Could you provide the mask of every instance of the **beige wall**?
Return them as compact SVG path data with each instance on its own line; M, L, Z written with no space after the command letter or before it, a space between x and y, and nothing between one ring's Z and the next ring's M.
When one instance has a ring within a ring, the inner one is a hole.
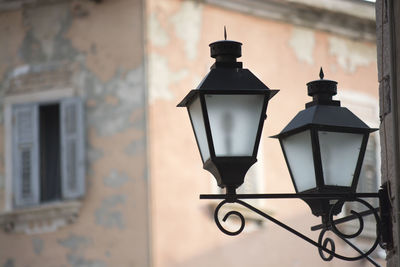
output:
M112 0L97 4L93 1L14 1L15 6L22 2L21 7L8 9L10 5L0 2L0 40L0 88L2 111L5 97L37 92L48 92L67 88L85 101L87 181L87 193L81 201L81 207L75 222L54 231L55 221L51 219L35 220L29 227L37 229L36 234L17 233L0 231L0 266L100 266L150 266L146 138L146 113L143 27L143 2L139 0ZM0 115L0 210L4 208L5 186L4 160L8 155L4 155L3 114ZM11 212L3 212L0 216L7 216ZM21 74L23 68L30 70Z
M339 81L339 89L358 93L377 100L376 48L373 42L354 39L220 8L200 1L176 0L105 0L98 4L91 1L20 1L21 8L11 8L0 1L0 7L7 6L0 14L0 96L5 97L56 89L71 88L74 94L82 97L86 102L87 192L82 202L79 215L75 222L53 231L42 226L42 233L32 234L0 231L0 266L117 266L150 266L152 260L155 267L230 266L362 266L365 262L345 265L342 261L322 262L318 255L317 249L268 222L260 226L250 222L244 233L237 237L228 237L220 232L211 217L216 202L198 199L199 194L213 192L211 176L203 169L186 110L174 107L188 92L197 86L213 62L209 55L208 44L223 38L223 25L227 26L229 39L243 42L243 56L240 60L269 87L282 90L270 102L263 137L264 160L257 164L264 164L265 192L294 192L277 140L266 138L279 132L309 99L306 94L306 82L317 79L320 66L324 66L325 78ZM318 218L309 217L309 208L301 201L277 201L269 200L263 208L283 221L316 239L318 233L309 233L309 226L320 223ZM6 205L4 152L0 157L0 209ZM4 151L4 115L0 113L0 151ZM22 66L34 67L40 71L16 75ZM151 192L149 203L148 182ZM38 223L51 225L51 221ZM5 211L0 217L10 213Z
M229 39L243 42L241 61L269 87L282 90L270 101L263 133L264 161L256 164L264 164L265 192L294 192L277 140L267 138L279 132L297 112L304 108L304 104L310 100L306 93L306 83L318 78L320 65L324 68L326 79L332 79L339 82L338 90L356 92L378 101L376 59L376 48L373 42L354 40L337 35L244 14L193 1L164 0L160 1L148 1L147 7L149 74L149 115L152 203L153 252L155 266L265 266L312 266L344 266L344 262L336 260L325 264L319 257L316 249L269 223L262 227L248 226L252 230L237 237L226 236L219 231L212 218L213 201L199 199L199 194L212 192L210 175L203 169L186 110L174 107L189 91L196 87L213 62L209 55L208 43L223 39L223 28L226 24ZM306 232L312 224L308 220L318 223L318 218L307 219L310 213L308 207L301 201L270 201L266 202L265 208L277 217Z

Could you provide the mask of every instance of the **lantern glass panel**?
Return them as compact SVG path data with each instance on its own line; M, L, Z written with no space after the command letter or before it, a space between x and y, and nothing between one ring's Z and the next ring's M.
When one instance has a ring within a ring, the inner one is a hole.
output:
M265 96L264 94L238 95L216 95L206 94L205 98L213 141L215 153L216 156L253 156L256 138L260 124L260 119L263 107Z
M320 148L323 173L325 185L344 186L350 187L352 184L353 178L361 148L363 138L363 134L321 131L318 132Z
M286 156L287 162L291 171L292 177L296 185L298 193L306 190L311 189L316 187L316 183L314 163L313 158L311 138L310 129L302 132L286 137L281 140L284 151Z
M196 99L188 106L188 110L197 141L202 158L203 162L207 161L210 157L209 147L208 145L206 132L204 120L203 115L203 110L202 112L200 97L196 97Z

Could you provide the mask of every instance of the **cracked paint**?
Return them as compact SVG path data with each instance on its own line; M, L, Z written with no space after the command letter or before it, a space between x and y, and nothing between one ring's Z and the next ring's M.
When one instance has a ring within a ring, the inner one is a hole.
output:
M24 42L25 44L22 49L22 54L26 61L33 62L31 61L48 60L57 56L59 56L60 48L56 45L60 44L54 41L58 36L59 33L62 37L63 27L66 26L66 20L68 20L68 4L52 6L42 6L26 10L24 19L24 23L29 29Z
M32 239L32 244L34 252L37 255L41 255L42 252L44 248L44 241L40 238L36 237Z
M168 45L170 39L167 32L164 29L160 23L158 19L156 14L152 13L154 14L150 14L148 21L148 35L150 40L155 46L159 46L162 47Z
M125 150L124 150L127 155L133 156L144 152L146 148L145 145L146 144L142 141L133 140L130 144L126 146Z
M106 267L107 265L104 261L100 260L86 259L82 256L78 255L71 254L67 254L67 260L69 264L71 264L72 267Z
M292 33L289 41L289 45L294 52L296 57L300 62L304 62L310 65L314 63L313 53L315 46L315 34L313 30L305 29L306 28L293 27Z
M71 24L71 17L68 3L61 3L58 5L41 5L33 8L27 9L23 20L28 30L26 33L24 40L19 50L22 59L29 64L46 63L50 61L56 62L62 60L75 58L77 55L77 51L71 46L71 42L64 36Z
M337 62L339 66L348 72L354 73L358 67L364 67L368 66L376 61L376 47L359 42L344 39L336 37L329 37L329 53L336 57Z
M174 96L169 87L170 85L179 81L185 78L188 74L188 69L182 69L176 72L169 69L168 64L168 59L161 55L156 53L152 53L149 57L149 102L151 103L159 99L166 100L173 100Z
M102 260L94 259L88 259L84 256L85 252L89 246L93 245L93 242L85 236L80 236L73 234L69 234L69 236L63 239L58 240L58 243L62 246L68 249L68 253L66 255L67 262L74 267L106 267L107 265Z
M87 237L74 234L70 233L67 237L63 239L59 239L58 242L60 245L72 251L79 250L80 250L86 247L92 243Z
M17 11L13 12L5 12L0 15L0 31L2 34L2 36L7 36L7 38L0 38L0 48L1 46L0 55L0 84L2 78L6 72L6 70L16 64L18 61L17 55L18 49L24 37L23 25L22 21L22 12Z
M40 258L49 266L99 267L110 266L127 266L133 262L139 266L148 266L148 242L147 229L149 224L147 216L146 127L146 111L143 27L142 18L143 6L140 0L118 0L116 1L104 1L98 4L93 1L64 1L51 3L43 1L30 5L25 5L17 12L0 12L0 34L9 38L0 38L0 100L5 96L54 90L69 90L84 100L85 106L86 139L87 185L87 194L82 201L82 209L75 221L61 230L43 235L38 233L35 237L22 235L18 236L0 234L2 240L0 254L1 266L32 266L36 264L32 260ZM0 163L0 206L3 207L4 166ZM0 101L0 151L3 145L3 101ZM19 257L18 247L28 247L24 257ZM125 213L125 202L129 201L132 214ZM110 196L109 192L118 189L119 195ZM131 243L132 238L139 241L140 245ZM118 244L110 244L110 240L118 240ZM4 162L4 155L0 155L0 162ZM103 251L110 251L106 256ZM85 236L80 235L84 231Z
M110 174L106 177L103 180L104 185L108 187L116 188L120 188L122 186L130 180L130 178L126 173L117 171L118 170L111 170Z
M91 147L91 145L88 149L87 153L88 161L92 163L97 161L104 156L104 152L95 147Z
M126 75L118 74L108 82L104 84L99 81L97 78L89 74L86 78L86 92L88 100L94 101L96 103L103 103L99 105L88 106L88 121L90 125L94 126L99 134L103 136L109 136L132 127L133 123L130 119L132 112L139 109L143 109L144 105L143 101L144 97L144 92L142 89L144 85L143 80L143 67L129 71ZM106 101L110 96L114 97L115 103Z
M186 55L189 60L193 60L197 57L198 45L201 36L202 26L203 6L195 1L183 1L178 12L173 16L169 19L174 26L176 36L185 42L184 50Z
M100 207L95 211L95 223L106 228L117 228L121 230L125 228L124 218L122 212L116 209L119 206L123 205L126 201L126 196L122 195L113 195L102 200Z
M72 24L67 35L70 39L74 47L85 54L86 66L103 82L109 81L116 73L119 69L125 71L137 68L142 62L143 58L140 53L133 53L131 50L138 46L137 40L142 39L142 28L136 24L136 20L131 18L138 18L142 17L140 8L133 8L131 0L120 0L118 1L103 1L100 5L92 2L83 2L81 3L87 11L88 15L80 18L76 18ZM128 34L121 34L123 32Z

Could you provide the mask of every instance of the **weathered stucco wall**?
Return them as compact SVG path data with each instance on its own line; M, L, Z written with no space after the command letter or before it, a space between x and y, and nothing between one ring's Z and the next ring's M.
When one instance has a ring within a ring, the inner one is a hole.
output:
M90 1L37 1L33 4L25 4L19 9L0 11L0 111L3 105L2 99L6 96L58 89L72 88L75 94L85 100L87 179L87 192L82 201L79 216L75 222L55 231L32 235L0 232L0 266L98 266L149 266L148 184L146 154L146 114L143 24L143 0L114 0L97 3ZM0 210L4 208L4 139L3 114L0 115Z
M388 183L388 188L391 205L393 209L390 220L392 225L388 225L389 229L389 233L393 235L393 244L388 246L387 266L392 267L400 266L400 256L399 252L400 242L400 225L399 221L400 199L400 166L399 162L400 154L400 123L399 119L400 111L398 106L400 102L400 96L399 92L400 84L399 66L400 62L400 22L399 18L400 12L400 6L398 1L388 1L376 0L377 33L378 69L381 125L382 161L382 181Z
M326 263L321 260L316 249L303 241L267 222L262 227L249 223L249 230L238 237L225 236L215 225L212 216L212 210L216 202L199 199L199 194L213 192L211 175L202 169L202 164L186 110L175 108L176 104L192 89L196 87L214 61L210 57L208 43L223 39L223 26L227 27L228 39L243 42L241 62L271 88L282 90L270 102L262 139L265 160L256 164L264 164L264 192L294 192L278 141L267 137L279 132L310 99L306 93L306 83L318 78L320 65L324 68L326 78L339 81L338 90L352 93L378 101L376 62L376 48L373 42L346 38L342 36L266 19L205 4L201 1L159 0L150 0L147 5L149 77L149 114L152 202L153 255L155 267L191 266L285 266L359 266L358 263L348 263L337 260ZM310 210L302 201L265 201L264 208L290 225L317 239L316 233L310 233L308 226L319 223L319 218L310 218Z

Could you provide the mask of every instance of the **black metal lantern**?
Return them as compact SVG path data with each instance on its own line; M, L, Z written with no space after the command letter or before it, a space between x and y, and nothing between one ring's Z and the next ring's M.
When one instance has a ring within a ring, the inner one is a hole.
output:
M241 57L241 43L234 41L222 40L210 44L211 56L217 60L212 66L210 71L197 88L190 91L178 105L178 107L187 107L191 122L203 163L203 167L214 175L220 187L226 187L228 192L232 192L243 183L245 174L252 165L257 161L256 157L264 121L266 117L266 111L268 102L279 90L271 90L247 69L242 69L242 62L237 62L237 58Z
M340 106L340 101L332 100L332 96L337 94L337 82L323 79L324 75L321 67L320 79L307 83L308 95L313 97L313 101L306 104L306 109L299 112L285 128L276 136L279 140L295 189L297 193L355 193L365 152L369 134L378 129L372 129L346 108ZM334 202L327 200L303 199L312 208L313 215L327 217ZM339 214L343 205L335 205L332 214Z

